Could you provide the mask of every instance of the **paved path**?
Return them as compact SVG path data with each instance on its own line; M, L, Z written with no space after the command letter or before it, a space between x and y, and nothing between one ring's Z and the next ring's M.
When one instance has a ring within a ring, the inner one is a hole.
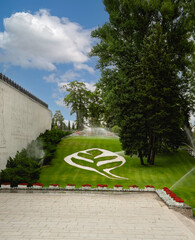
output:
M193 227L195 230L195 224L193 220L184 217L170 209L160 200L156 194L150 193L106 193L102 194L98 193L82 193L70 192L68 193L0 193L0 240L93 240L147 240L151 239L176 240L195 240L195 235L193 232Z

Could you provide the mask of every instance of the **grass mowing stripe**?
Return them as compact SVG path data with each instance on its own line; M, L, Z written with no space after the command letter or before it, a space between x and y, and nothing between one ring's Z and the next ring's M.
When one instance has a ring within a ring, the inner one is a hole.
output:
M63 187L70 183L74 183L79 188L82 184L89 183L94 187L98 184L108 184L109 187L113 187L116 184L121 184L126 188L130 185L135 184L143 188L146 184L153 185L157 188L161 188L165 186L170 187L195 166L195 159L186 152L182 151L161 154L156 157L155 164L154 166L141 166L139 158L135 156L131 157L125 155L126 162L122 167L114 169L111 173L123 177L129 178L129 180L114 179L109 179L96 173L74 167L68 164L64 160L65 157L76 152L93 148L98 148L108 150L114 152L118 152L122 151L121 145L118 138L109 138L79 137L67 137L62 140L58 146L55 157L52 161L50 166L43 167L40 177L40 182L47 186L52 183L58 183ZM195 209L194 195L195 197L193 177L195 175L195 171L192 171L192 177L190 173L184 180L188 179L190 180L183 185L178 184L172 189L190 205Z

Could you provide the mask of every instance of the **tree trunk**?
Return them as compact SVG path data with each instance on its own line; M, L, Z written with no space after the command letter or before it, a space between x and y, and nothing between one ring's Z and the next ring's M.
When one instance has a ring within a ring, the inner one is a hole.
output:
M152 146L153 141L153 137L151 133L150 135L149 142L149 150L147 160L148 164L150 164L151 160Z
M143 159L142 151L140 149L139 151L139 155L138 156L140 159L141 165L145 165Z
M156 138L154 135L153 139L152 148L152 152L150 160L150 165L154 165L154 161L156 152Z

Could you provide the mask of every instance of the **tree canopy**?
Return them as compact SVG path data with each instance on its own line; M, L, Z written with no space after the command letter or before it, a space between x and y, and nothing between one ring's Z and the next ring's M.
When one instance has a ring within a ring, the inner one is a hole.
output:
M55 127L62 130L65 130L65 126L66 127L64 122L64 118L60 110L57 110L54 115L52 120L52 124L54 128Z
M112 109L112 115L114 120L114 124L121 127L120 137L123 147L127 154L138 154L142 164L144 164L143 157L147 157L149 164L154 164L155 154L163 149L176 149L182 143L182 127L189 122L190 111L193 111L194 104L193 99L194 84L192 74L194 44L193 37L194 31L192 1L177 0L104 0L105 9L109 14L109 21L92 32L92 37L97 38L100 40L91 50L91 56L98 56L99 60L97 66L101 71L102 75L98 85L102 90L104 100L107 110Z
M76 113L76 119L77 129L83 129L85 123L90 125L93 126L99 126L100 124L103 112L103 105L101 96L100 92L97 87L94 91L90 91L83 82L73 81L64 86L64 87L68 93L64 99L66 106L70 107L71 111L71 114Z

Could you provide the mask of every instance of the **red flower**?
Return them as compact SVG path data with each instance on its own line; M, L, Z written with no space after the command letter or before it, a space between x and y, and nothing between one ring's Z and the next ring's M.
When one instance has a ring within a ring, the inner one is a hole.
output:
M109 185L99 184L98 183L97 187L107 187Z
M184 202L181 198L177 197L175 200L175 201L180 203L184 203Z
M74 184L67 184L67 186L77 186Z
M10 185L10 183L1 183L1 185Z
M136 185L131 185L127 187L131 188L130 187L134 188L138 188L138 186Z
M117 185L117 184L113 187L124 187L121 185Z
M55 186L56 187L60 185L58 184L51 184L48 186Z
M168 195L175 201L181 203L185 202L180 198L173 192L167 188L165 186L163 189L166 193Z
M91 185L89 184L86 184L82 185L82 187L91 187Z
M149 188L156 188L153 186L147 185L144 187Z
M17 185L23 185L27 186L29 184L27 183L20 183Z

